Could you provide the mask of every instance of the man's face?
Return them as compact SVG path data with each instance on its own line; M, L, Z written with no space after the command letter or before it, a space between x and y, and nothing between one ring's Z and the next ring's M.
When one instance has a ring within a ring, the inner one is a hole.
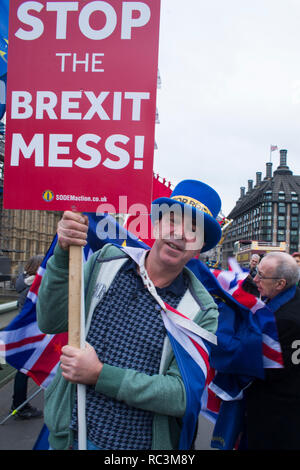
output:
M250 268L252 269L256 267L258 263L258 258L256 257L252 257L250 261Z
M277 261L273 258L263 258L258 266L258 272L254 279L255 282L262 297L266 297L270 299L274 297L282 291L286 285L286 281L282 279L276 278L276 271Z
M192 258L199 255L204 243L204 231L202 225L204 224L195 224L190 217L180 214L167 213L162 216L160 221L155 223L154 229L154 233L156 240L156 245L160 259L165 264L172 266L178 266L182 267Z
M294 258L298 266L300 267L300 256L295 256Z

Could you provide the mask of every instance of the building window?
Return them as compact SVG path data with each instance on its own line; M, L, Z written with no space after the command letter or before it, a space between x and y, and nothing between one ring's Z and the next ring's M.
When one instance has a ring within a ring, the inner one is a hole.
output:
M286 208L285 203L278 203L278 214L285 214L286 212Z
M283 191L279 191L278 196L278 200L285 200L285 193Z
M285 241L285 230L278 230L277 233L277 240L278 242L282 242Z
M297 203L292 203L291 206L291 214L296 215L299 213L299 208Z
M298 217L295 216L291 216L291 223L290 225L292 229L298 228Z
M265 229L265 227L262 231L262 240L265 241L272 241L272 229Z
M267 202L269 203L263 203L262 206L262 213L266 214L267 213L272 213L272 202Z
M271 201L272 199L272 191L266 191L264 194L264 200Z
M270 215L263 215L262 218L262 227L272 227L272 216Z
M297 245L298 243L298 230L291 230L290 233L290 241L291 245L292 243Z
M278 216L278 228L286 228L286 220L285 216Z
M292 201L294 201L298 200L298 194L295 192L291 192L291 197Z

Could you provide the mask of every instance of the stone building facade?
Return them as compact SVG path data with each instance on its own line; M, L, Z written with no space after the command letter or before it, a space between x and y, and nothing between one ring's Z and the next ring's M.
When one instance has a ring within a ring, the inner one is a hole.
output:
M45 254L49 247L56 232L57 223L61 216L60 212L19 210L3 209L4 150L4 133L0 134L0 275L1 273L1 259L5 267L10 266L10 273L13 277L19 271L27 260L32 256L36 254ZM8 257L9 263L6 262Z
M248 180L248 185L247 192L245 187L240 187L240 196L235 206L227 217L234 220L223 244L223 267L227 262L227 258L233 255L235 242L241 240L253 240L262 241L276 245L282 242L286 242L286 251L292 253L300 250L299 228L300 200L300 176L294 175L287 163L287 150L280 150L280 160L278 168L273 172L273 166L272 162L266 163L266 174L263 179L261 171L256 173L256 181Z

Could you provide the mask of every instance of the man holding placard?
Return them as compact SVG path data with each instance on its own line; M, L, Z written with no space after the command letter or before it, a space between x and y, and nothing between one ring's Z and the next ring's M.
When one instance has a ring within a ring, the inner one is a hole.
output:
M67 345L62 349L61 364L54 380L47 390L45 396L45 420L50 432L50 445L56 449L69 449L76 442L78 426L75 398L75 383L85 384L87 388L87 404L86 411L88 448L103 450L177 449L181 428L180 421L186 409L186 391L170 344L166 337L166 331L162 311L165 303L193 320L196 329L199 325L207 338L216 331L218 312L216 304L202 285L185 265L188 261L216 245L222 235L216 217L220 209L220 198L212 188L198 181L186 180L176 186L170 198L160 198L152 204L152 217L156 239L150 250L125 249L109 244L91 256L85 266L86 348L81 350ZM46 271L40 288L37 308L39 328L46 333L56 333L68 330L68 250L71 245L85 246L88 227L85 216L67 211L58 225L58 243L53 256L48 262Z

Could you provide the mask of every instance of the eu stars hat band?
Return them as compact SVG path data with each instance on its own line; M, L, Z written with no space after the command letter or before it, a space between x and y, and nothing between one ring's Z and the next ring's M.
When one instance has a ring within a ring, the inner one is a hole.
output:
M212 216L212 214L208 208L204 204L197 200L193 198L185 196L177 195L172 197L171 198L171 199L191 206L194 207L199 210L206 213L211 216Z

